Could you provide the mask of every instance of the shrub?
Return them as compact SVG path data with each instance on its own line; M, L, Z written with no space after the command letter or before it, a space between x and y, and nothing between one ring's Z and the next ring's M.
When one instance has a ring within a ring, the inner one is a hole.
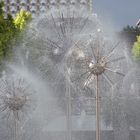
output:
M140 60L140 36L137 36L137 40L134 44L132 49L132 53L135 59Z

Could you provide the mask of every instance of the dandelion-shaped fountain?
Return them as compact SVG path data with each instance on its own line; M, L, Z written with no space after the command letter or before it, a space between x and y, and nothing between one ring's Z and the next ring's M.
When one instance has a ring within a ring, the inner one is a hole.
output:
M98 20L96 19L96 15L92 15L92 16L88 13L83 14L79 9L79 11L70 9L70 7L66 7L68 8L61 9L43 16L38 20L36 21L34 26L32 27L36 30L30 30L27 34L27 38L24 43L23 48L19 48L22 50L22 55L24 51L25 53L25 59L28 52L28 56L27 63L31 64L34 68L34 70L37 70L42 76L44 78L50 83L50 86L58 95L59 89L57 89L61 87L61 93L63 88L67 99L66 100L67 107L66 111L67 125L67 140L71 140L71 106L71 97L70 93L71 83L67 75L67 73L65 67L65 60L69 51L69 49L73 46L75 41L84 36L87 36L88 33L94 32L98 25ZM36 31L35 36L30 34L30 31ZM29 40L29 36L31 36L30 38Z
M0 79L0 111L2 114L2 118L6 119L9 127L11 128L12 134L12 140L20 140L21 138L21 132L24 126L24 124L28 117L29 113L31 113L32 105L32 100L33 102L32 96L33 92L34 92L28 84L22 78L8 77L9 78Z
M92 36L88 38L84 38L79 41L75 43L74 47L71 50L68 57L67 62L67 66L71 80L74 84L79 86L83 88L88 87L92 88L91 89L95 90L96 96L95 94L96 102L96 140L100 140L101 134L101 120L100 115L101 111L100 102L103 95L104 97L106 93L105 88L102 88L102 85L108 85L112 87L114 83L113 82L119 79L116 77L122 78L126 75L125 74L119 70L125 61L125 57L123 53L122 52L118 52L118 48L119 46L123 47L118 42L113 48L113 42L110 41L101 36L101 34L97 34L96 36ZM105 82L101 83L104 78ZM116 78L111 74L115 74ZM97 30L100 32L100 29Z

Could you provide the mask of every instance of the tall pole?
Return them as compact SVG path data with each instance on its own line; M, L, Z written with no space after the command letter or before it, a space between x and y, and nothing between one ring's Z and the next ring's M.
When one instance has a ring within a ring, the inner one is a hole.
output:
M66 140L71 140L72 139L71 136L71 130L72 132L71 127L71 122L72 124L71 117L71 99L70 86L68 82L65 83L67 84L66 87L67 89L66 90L67 104L66 102L67 106L67 118L66 119L67 123L66 126L67 124L67 129Z
M96 140L100 140L100 101L99 88L99 77L97 74L96 79Z
M13 140L18 140L18 131L17 124L18 126L17 121L15 118L13 121L13 125L11 129L12 129L13 136Z

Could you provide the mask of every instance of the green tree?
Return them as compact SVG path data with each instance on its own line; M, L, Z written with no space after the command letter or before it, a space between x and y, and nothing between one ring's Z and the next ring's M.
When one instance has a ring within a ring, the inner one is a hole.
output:
M132 53L135 59L136 58L138 60L140 60L140 36L137 36L137 40L134 44L132 49Z
M126 40L128 44L128 46L130 49L131 50L135 41L137 40L137 36L139 36L140 34L140 29L137 27L135 27L127 25L127 26L123 28L123 30L119 33L120 37Z
M13 38L15 33L16 33L16 28L14 24L13 19L11 15L8 15L7 19L4 18L3 13L2 6L3 8L3 2L1 2L0 5L0 60L7 55L8 51L10 46L9 43L12 39Z
M31 19L31 14L28 12L24 10L21 10L16 16L15 21L14 19L14 23L17 29L21 30L20 31L24 30L27 24Z
M0 16L3 16L3 11L2 7L4 6L4 2L2 0L0 3Z
M11 55L11 52L14 45L15 47L15 43L19 40L21 36L20 34L24 32L24 28L25 29L27 24L31 19L31 14L29 12L22 10L19 12L15 18L14 20L13 18L9 13L7 17L8 18L4 18L4 13L3 9L4 3L2 2L0 2L0 63L1 65L1 61Z

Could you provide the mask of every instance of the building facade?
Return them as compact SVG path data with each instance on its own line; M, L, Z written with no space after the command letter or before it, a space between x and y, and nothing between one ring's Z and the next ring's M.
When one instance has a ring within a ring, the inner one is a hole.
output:
M32 13L33 17L40 13L44 13L52 9L53 8L58 9L64 6L70 6L80 9L78 8L88 9L86 10L91 10L92 8L92 1L90 0L4 0L5 4L4 9L5 15L6 17L8 13L11 13L15 18L16 13L18 13L21 9L26 10Z

